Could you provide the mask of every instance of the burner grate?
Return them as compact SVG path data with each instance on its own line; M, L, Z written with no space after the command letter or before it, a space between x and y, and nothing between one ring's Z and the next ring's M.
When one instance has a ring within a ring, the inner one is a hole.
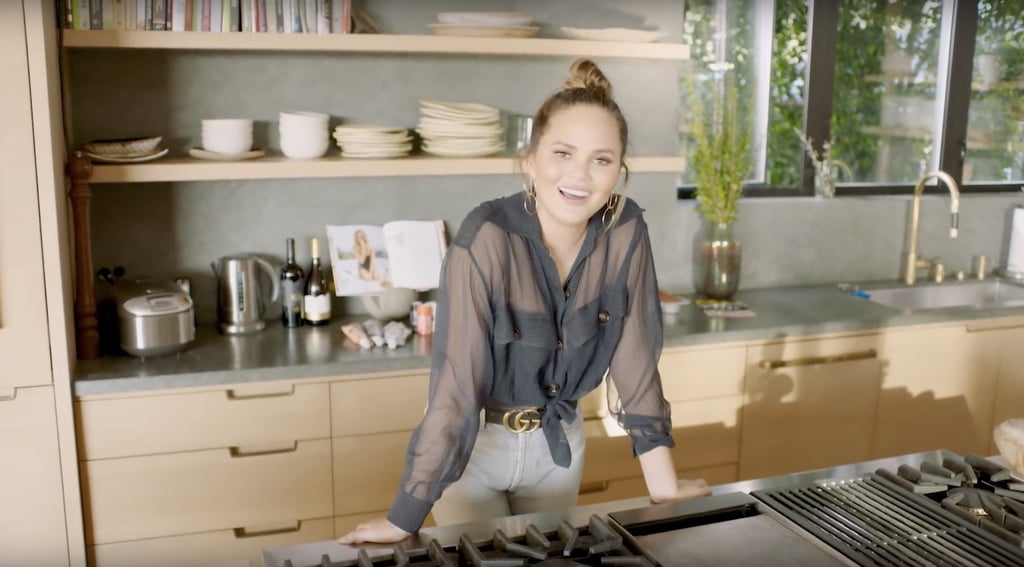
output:
M975 526L969 525L945 513L935 502L909 493L873 473L858 479L825 482L811 487L756 491L751 493L774 510L816 536L861 566L1000 566L1024 564L1024 551L1010 546Z
M524 535L512 539L499 529L494 532L490 541L476 542L463 533L456 546L444 546L436 539L430 539L427 548L408 550L401 544L394 547L392 555L371 558L364 548L359 550L357 559L336 563L327 555L323 555L319 564L313 567L522 567L530 566L567 567L604 566L653 567L645 557L633 553L623 541L622 537L601 517L592 515L586 528L578 529L563 521L557 526L557 530L545 533L532 525L528 526ZM285 560L284 567L299 567L290 560Z

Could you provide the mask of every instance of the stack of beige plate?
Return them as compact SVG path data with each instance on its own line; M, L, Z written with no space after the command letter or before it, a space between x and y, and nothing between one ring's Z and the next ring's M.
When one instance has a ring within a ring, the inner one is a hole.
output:
M340 148L342 157L359 158L390 158L406 156L412 151L412 137L407 128L383 126L363 125L340 125L335 128L333 136Z
M516 12L442 12L437 14L438 22L429 24L431 32L435 35L483 37L498 37L519 38L532 37L538 34L540 27L532 25L532 19L528 14Z
M421 116L416 130L423 138L422 150L427 153L444 157L478 157L492 155L505 149L503 126L499 109L476 103L444 102L431 100L420 100Z

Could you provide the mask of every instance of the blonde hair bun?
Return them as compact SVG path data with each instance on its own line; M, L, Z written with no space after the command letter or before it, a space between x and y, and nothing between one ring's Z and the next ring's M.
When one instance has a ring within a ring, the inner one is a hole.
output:
M612 87L610 82L604 74L594 62L584 58L575 60L570 68L570 77L563 84L563 89L567 90L574 89L584 89L598 93L609 99L612 99Z

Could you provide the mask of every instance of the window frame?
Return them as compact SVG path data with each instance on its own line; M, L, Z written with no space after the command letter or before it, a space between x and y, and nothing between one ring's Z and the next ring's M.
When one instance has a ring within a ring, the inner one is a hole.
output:
M966 150L967 124L977 26L978 0L943 0L938 70L943 76L939 77L939 99L943 109L940 121L936 125L937 163L932 166L947 172L957 181L963 194L1015 193L1024 192L1024 181L971 183L963 186L962 176ZM808 0L807 60L803 131L819 150L822 141L829 139L833 109L835 73L839 22L839 3L832 0ZM773 187L761 182L745 183L744 198L814 197L814 167L806 152L802 152L800 186L796 188ZM836 197L853 196L910 195L915 185L906 183L841 183L836 185ZM677 186L677 199L693 200L695 188L692 184ZM931 181L925 189L925 194L939 194L947 191ZM768 88L759 89L759 96L768 96Z

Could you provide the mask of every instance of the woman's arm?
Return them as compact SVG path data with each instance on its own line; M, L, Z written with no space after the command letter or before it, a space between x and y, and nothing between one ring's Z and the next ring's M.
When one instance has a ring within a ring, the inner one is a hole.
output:
M710 488L704 479L689 480L685 479L678 479L670 449L664 446L658 446L638 456L651 499L655 503L687 499L711 494Z
M428 404L422 420L410 439L406 459L406 467L395 499L387 516L361 525L338 540L346 544L368 542L390 543L403 539L418 529L445 488L460 478L475 444L483 398L490 387L491 351L490 335L491 321L489 292L479 268L466 247L452 246L447 254L442 272L436 327L432 340L432 355Z
M663 395L660 375L657 365L661 352L663 332L657 281L648 232L642 218L637 218L635 224L619 227L635 244L635 248L628 260L628 303L621 337L612 358L609 374L619 397L621 407L615 412L619 422L632 437L634 454L638 455L651 498L656 502L682 499L709 493L706 482L701 479L694 481L678 481L670 449L674 444L671 435L671 419L669 406Z

